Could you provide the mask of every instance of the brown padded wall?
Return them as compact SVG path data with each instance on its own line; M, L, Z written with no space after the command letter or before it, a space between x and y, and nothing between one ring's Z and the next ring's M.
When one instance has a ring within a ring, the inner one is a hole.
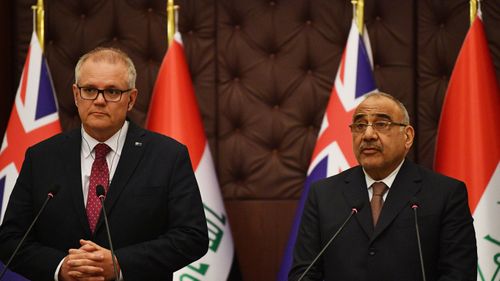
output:
M14 30L14 26L15 22L12 17L13 13L13 5L12 1L0 1L0 36L3 40L2 44L0 44L0 84L1 89L0 100L0 130L3 139L3 133L5 130L14 99L16 88L14 78L14 73L13 68L15 64L14 59L14 50L13 46Z
M419 152L419 162L431 168L434 157L435 136L445 92L455 61L468 28L468 1L450 1L446 4L441 1L418 1L418 49L417 53L418 63L418 115L417 148Z
M217 96L219 105L218 120L218 174L228 210L239 260L245 280L273 280L276 275L292 221L297 199L300 195L307 168L348 32L351 16L349 3L344 1L227 1L218 1L217 56L217 69L218 77Z
M235 241L236 249L244 280L274 280L276 275L312 152L349 29L352 12L350 0L183 0L175 3L181 6L179 14L179 29L182 34L185 50L205 128L210 144ZM449 78L468 27L468 0L432 0L396 1L386 0L366 0L365 19L373 50L374 72L378 88L399 97L407 106L418 137L409 158L432 168L435 136L442 103ZM140 124L144 123L157 72L166 49L166 0L47 0L46 4L46 54L58 97L61 119L64 129L80 126L72 98L73 68L79 56L99 45L120 47L128 52L136 64L138 72L137 86L140 92L138 103L130 115L131 119ZM9 67L1 69L8 75L0 75L3 92L0 107L0 132L2 136L9 115L32 31L31 6L36 0L2 1L2 19L3 35L14 39L6 43L0 58ZM500 7L497 0L482 0L482 8L486 33L498 79L500 75Z
M337 10L333 1L322 1L314 2L303 0L277 2L253 1L218 1L218 27L217 46L219 83L217 96L220 108L218 141L219 155L219 178L226 198L239 199L293 199L298 197L322 118L348 31L350 5L344 5Z

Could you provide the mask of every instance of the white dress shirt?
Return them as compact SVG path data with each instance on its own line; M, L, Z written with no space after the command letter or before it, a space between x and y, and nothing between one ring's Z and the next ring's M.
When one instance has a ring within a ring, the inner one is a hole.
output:
M383 182L388 188L387 192L384 194L383 199L385 201L387 196L390 191L390 189L396 177L404 162L404 158L403 160L395 170L385 178L381 180L375 180L369 176L363 168L363 171L365 175L365 179L367 184L369 199L371 201L373 194L372 184L376 182Z
M90 176L92 167L95 157L95 153L94 149L96 145L101 143L89 135L88 135L82 127L81 159L82 179L82 189L84 197L84 203L86 207L90 180ZM111 182L121 155L129 125L128 121L125 122L121 129L108 139L104 143L111 148L110 152L107 154L106 159L109 171L109 181Z

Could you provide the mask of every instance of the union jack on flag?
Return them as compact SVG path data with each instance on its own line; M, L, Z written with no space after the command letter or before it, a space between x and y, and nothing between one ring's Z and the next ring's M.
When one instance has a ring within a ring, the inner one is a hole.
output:
M0 197L1 201L0 210L0 223L2 222L9 198L19 173L24 157L25 152L27 148L49 137L61 132L61 128L58 115L58 110L55 93L53 87L48 67L35 32L33 32L30 44L15 100L14 104L0 150Z
M361 103L364 95L376 90L376 86L372 71L371 48L365 27L363 34L366 36L361 37L354 18L353 20L345 49L341 59L328 105L324 116L307 175L302 195L297 208L295 218L283 259L278 277L279 281L288 280L288 273L291 267L293 256L293 249L295 244L305 202L311 183L327 177L332 176L357 164L352 148L351 134L348 126L351 122L354 109Z

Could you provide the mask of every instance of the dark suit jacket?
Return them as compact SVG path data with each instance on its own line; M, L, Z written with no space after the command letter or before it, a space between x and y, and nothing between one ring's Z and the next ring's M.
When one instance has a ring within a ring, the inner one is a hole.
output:
M353 206L362 205L361 209L324 253L317 266L313 267L306 280L349 281L418 281L422 280L417 243L414 214L410 204L414 197L419 202L418 217L427 281L462 280L476 280L477 258L476 243L473 222L468 205L466 189L464 183L432 172L409 161L405 160L388 194L377 225L374 230L365 177L361 167L357 166L337 175L320 181L312 185L303 214L294 253L293 265L289 275L289 280L296 280L346 219Z
M203 256L208 248L207 228L201 198L186 147L170 138L142 129L130 122L122 153L105 201L115 253L120 264L124 280L172 280L172 273ZM44 201L51 186L58 183L62 188L48 204L21 250L12 263L12 269L33 280L53 280L53 275L58 264L67 254L68 248L79 248L79 239L89 239L109 249L105 226L101 215L94 235L91 234L86 215L82 191L80 150L81 146L81 130L77 129L48 139L28 149L24 162L10 200L0 232L0 257L6 261Z

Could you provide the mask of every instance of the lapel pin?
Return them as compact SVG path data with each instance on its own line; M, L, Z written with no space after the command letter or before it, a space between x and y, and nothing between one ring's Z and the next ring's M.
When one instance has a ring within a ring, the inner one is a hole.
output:
M133 144L137 147L142 147L143 143L141 142L136 142Z

